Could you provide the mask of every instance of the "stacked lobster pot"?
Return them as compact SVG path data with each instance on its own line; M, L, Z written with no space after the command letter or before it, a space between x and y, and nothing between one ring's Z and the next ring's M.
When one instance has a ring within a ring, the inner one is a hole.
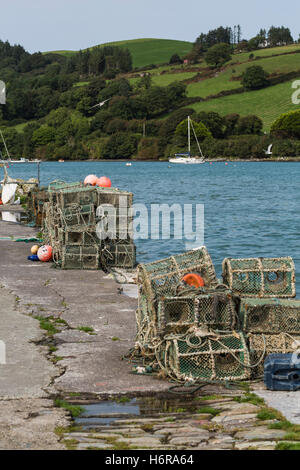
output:
M82 183L73 183L55 182L49 185L49 203L44 205L44 223L43 228L45 240L52 246L54 261L63 269L85 269L89 270L106 269L110 267L133 268L135 264L136 254L132 231L132 217L129 213L133 203L133 194L114 188L102 188L82 185Z
M241 380L262 377L265 357L271 353L283 353L294 352L300 345L300 301L295 300L295 270L292 258L224 259L223 264L223 283L217 280L211 259L205 247L196 250L138 267L139 305L136 313L137 331L137 346L145 359L160 367L169 377L183 382L201 380ZM187 284L188 276L200 275L204 283L200 287Z
M223 260L223 281L232 291L236 295L240 297L240 306L239 310L240 328L247 336L250 354L252 370L251 378L257 378L263 375L265 358L270 354L277 353L293 353L300 344L300 301L292 299L296 296L295 283L295 271L293 259L287 256L286 258L227 259Z
M137 345L143 357L157 365L170 377L178 381L213 380L243 380L249 378L249 368L250 360L246 340L242 332L237 333L238 327L238 300L230 289L218 282L212 261L205 247L156 262L138 266L139 304L136 314L137 330ZM196 288L184 281L190 273L201 276L204 286Z

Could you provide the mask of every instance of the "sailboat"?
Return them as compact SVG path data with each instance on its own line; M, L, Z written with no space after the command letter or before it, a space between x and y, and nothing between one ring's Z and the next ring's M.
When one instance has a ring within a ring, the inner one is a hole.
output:
M192 164L200 164L205 163L205 158L202 152L196 133L191 119L189 115L188 118L188 151L187 153L183 153L175 154L175 157L170 158L169 161L171 163ZM195 157L191 156L191 131L190 133L191 128L192 128L198 147L201 157Z
M0 160L0 164L11 164L30 163L39 163L42 161L40 160L31 160L23 158L21 158L18 160L12 160L7 147L2 131L0 129L0 134L3 142L7 157L7 159L3 159L3 157L1 152L0 150L0 155L1 159Z

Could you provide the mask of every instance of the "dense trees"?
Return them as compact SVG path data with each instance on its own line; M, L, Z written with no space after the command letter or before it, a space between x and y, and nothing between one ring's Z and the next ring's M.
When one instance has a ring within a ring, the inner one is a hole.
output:
M213 46L217 44L222 43L231 44L232 38L232 29L228 27L225 28L221 26L219 28L212 30L210 30L207 34L201 33L197 38L195 42L195 44L196 44L201 47L203 51L206 51Z
M284 137L300 138L300 110L283 113L278 119L276 119L271 128L271 133L275 135L275 136Z
M261 66L251 66L246 69L242 76L242 80L241 82L244 87L248 90L256 90L262 88L263 88L269 85L268 76L268 75Z
M268 41L270 46L280 46L290 44L294 42L294 41L291 34L290 29L283 26L281 27L275 27L273 26L269 29L268 34Z
M208 64L216 67L221 66L226 62L230 60L231 58L231 47L229 44L221 43L215 45L208 49L208 50L205 55L205 59Z

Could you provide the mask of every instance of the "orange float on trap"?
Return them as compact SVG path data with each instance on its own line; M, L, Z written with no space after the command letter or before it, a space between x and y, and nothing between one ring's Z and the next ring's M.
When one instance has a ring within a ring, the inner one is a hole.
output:
M97 181L97 186L102 187L111 187L112 185L111 180L107 177L104 176L100 177Z
M204 279L198 274L193 273L189 273L184 276L182 280L189 285L197 288L204 287L205 283L204 284Z

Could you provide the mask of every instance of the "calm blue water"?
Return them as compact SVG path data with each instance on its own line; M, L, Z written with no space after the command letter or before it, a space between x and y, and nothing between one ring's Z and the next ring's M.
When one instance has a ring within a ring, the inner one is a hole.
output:
M218 277L221 273L221 264L224 257L293 256L298 274L298 292L300 292L300 254L299 241L300 225L299 218L300 196L300 163L272 163L240 162L227 164L223 162L201 165L173 165L169 169L169 163L134 162L131 167L126 167L124 162L70 162L60 163L41 163L41 184L46 184L57 178L67 181L83 180L87 174L94 173L100 176L105 175L111 178L113 185L133 192L137 203L165 203L169 204L180 203L205 204L205 243L215 264ZM136 240L138 262L147 262L185 251L185 240ZM8 170L11 176L28 178L36 175L36 165L16 165Z

